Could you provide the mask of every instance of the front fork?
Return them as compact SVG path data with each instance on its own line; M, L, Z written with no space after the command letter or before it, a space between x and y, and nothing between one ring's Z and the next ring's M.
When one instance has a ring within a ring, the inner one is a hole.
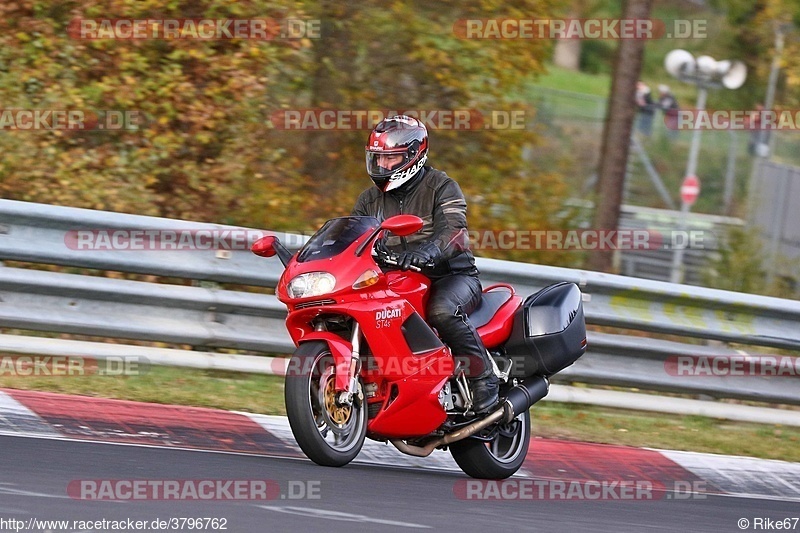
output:
M352 405L354 398L358 398L358 381L361 369L360 351L361 335L360 325L356 320L354 323L351 338L352 351L348 376L348 389L340 392L337 399L338 403L345 405Z

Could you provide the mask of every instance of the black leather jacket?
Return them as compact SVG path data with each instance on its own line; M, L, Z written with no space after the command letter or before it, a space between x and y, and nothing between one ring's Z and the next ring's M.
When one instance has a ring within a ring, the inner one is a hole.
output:
M415 178L399 190L384 193L375 186L371 187L360 194L352 211L351 215L372 216L382 220L398 214L413 214L422 218L424 225L420 231L407 237L408 249L412 250L423 243L433 242L442 253L441 259L431 271L425 273L434 279L454 274L478 275L473 255L469 248L466 214L467 207L465 198L458 184L444 172L427 166L421 171L422 175ZM403 244L400 238L390 235L386 243L390 250L398 252L403 250Z

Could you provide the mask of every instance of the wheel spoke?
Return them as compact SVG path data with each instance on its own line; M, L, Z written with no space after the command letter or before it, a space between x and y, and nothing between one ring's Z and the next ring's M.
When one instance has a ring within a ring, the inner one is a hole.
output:
M347 450L358 440L360 424L366 424L364 409L353 406L348 407L339 405L336 399L337 392L334 385L335 375L332 367L316 362L319 366L315 368L309 383L309 394L313 414L317 424L317 428L324 441L332 448L338 450Z
M491 442L491 451L494 456L499 458L500 454L499 453L499 448L500 436L498 433L498 436L492 441Z
M520 419L515 419L511 423L498 427L494 437L487 445L488 450L495 459L502 462L508 462L514 460L519 454L525 438L523 434L526 426Z

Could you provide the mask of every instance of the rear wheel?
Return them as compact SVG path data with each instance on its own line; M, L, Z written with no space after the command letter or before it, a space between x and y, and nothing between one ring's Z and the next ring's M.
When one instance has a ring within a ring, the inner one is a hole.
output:
M327 344L323 342L309 342L301 345L292 357L289 367L293 371L286 377L285 396L287 416L294 436L305 455L317 464L325 466L342 466L353 460L361 450L365 439L367 423L366 410L363 402L356 397L351 405L338 403L334 384L336 367ZM359 397L364 398L359 382Z
M470 438L450 444L451 454L461 469L471 477L482 479L503 479L509 477L519 470L524 462L529 445L531 423L529 410L526 410L509 423L501 425L492 431L492 439L487 441L476 438Z

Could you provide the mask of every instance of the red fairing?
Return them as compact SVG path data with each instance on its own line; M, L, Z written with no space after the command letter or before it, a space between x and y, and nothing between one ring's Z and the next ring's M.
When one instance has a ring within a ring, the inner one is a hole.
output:
M429 294L430 282L428 278L418 273L413 272L391 271L386 274L386 276L389 288L395 293L403 296L423 319L427 319L427 305Z
M382 408L375 418L371 419L368 426L368 431L373 438L406 438L426 435L437 429L448 417L438 399L438 392L450 377L445 376L438 380L420 379L413 375L409 378L391 383L390 387L396 387L397 393L396 397L388 396L374 403L380 404Z
M329 332L311 332L304 336L301 342L308 342L316 340L321 340L326 342L330 349L336 368L336 373L335 377L337 390L345 390L348 386L348 374L351 362L352 346L350 342L344 341L341 337Z

